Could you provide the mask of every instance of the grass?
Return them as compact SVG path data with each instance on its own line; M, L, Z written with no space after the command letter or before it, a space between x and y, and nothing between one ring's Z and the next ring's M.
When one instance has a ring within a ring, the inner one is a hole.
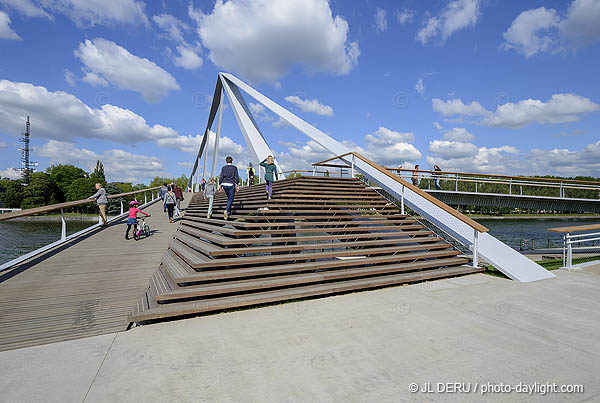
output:
M563 262L562 258L560 259L552 259L548 260L536 261L539 265L550 271L558 269L563 267ZM504 278L509 278L500 271L492 265L485 265L485 271L482 273L493 276ZM591 257L573 258L573 264L577 264L589 262L594 261L600 261L600 256L589 256Z

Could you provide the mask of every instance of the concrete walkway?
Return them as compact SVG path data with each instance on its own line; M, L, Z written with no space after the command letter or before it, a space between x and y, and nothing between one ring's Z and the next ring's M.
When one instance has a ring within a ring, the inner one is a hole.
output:
M167 215L163 210L161 203L157 202L144 210L153 216L146 220L151 229L151 236L137 241L124 239L126 219L110 224L105 228L96 230L75 239L64 246L60 246L32 260L23 263L6 272L0 273L0 351L126 330L128 323L128 316L148 286L151 276L158 268L162 256L166 251L177 227L177 223L169 223ZM186 203L192 198L186 193Z
M0 402L11 402L397 402L449 401L484 402L600 402L600 269L599 265L580 270L556 271L557 278L531 283L522 283L480 274L438 281L144 326L124 332L0 353ZM584 393L490 393L482 395L482 388L503 385L535 384L583 385ZM409 388L413 382L423 389L428 382L436 392L440 383L464 383L471 393L410 393Z

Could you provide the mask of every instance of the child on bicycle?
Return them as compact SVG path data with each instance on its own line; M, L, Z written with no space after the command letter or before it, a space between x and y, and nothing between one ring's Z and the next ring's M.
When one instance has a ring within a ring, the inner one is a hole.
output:
M134 227L134 231L135 233L137 222L137 213L139 212L147 216L149 216L150 215L141 210L137 208L138 202L135 200L130 202L130 206L128 219L127 222L127 229L125 235L125 239L129 240L129 232L132 226Z

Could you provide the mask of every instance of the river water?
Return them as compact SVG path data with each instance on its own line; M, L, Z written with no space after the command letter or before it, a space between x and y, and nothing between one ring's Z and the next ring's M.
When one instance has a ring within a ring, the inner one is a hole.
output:
M517 250L522 249L558 247L562 247L562 234L549 232L547 228L575 225L598 224L600 219L588 218L566 218L559 218L511 219L512 218L493 219L477 218L476 220L490 229L490 234L501 240ZM7 221L0 223L0 264L43 246L60 238L61 226L60 222L38 221ZM74 233L94 224L94 221L70 221L67 226L68 234Z

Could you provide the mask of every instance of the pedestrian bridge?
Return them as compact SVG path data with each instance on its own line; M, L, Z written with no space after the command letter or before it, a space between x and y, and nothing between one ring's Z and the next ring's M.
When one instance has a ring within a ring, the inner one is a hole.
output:
M600 213L600 182L594 181L584 181L565 178L529 177L445 171L416 170L386 167L387 170L410 182L416 174L420 188L446 204L456 207L488 207L543 211L547 212ZM330 163L330 159L313 164L313 175L351 176L351 168L346 165ZM439 179L439 190L434 184Z

